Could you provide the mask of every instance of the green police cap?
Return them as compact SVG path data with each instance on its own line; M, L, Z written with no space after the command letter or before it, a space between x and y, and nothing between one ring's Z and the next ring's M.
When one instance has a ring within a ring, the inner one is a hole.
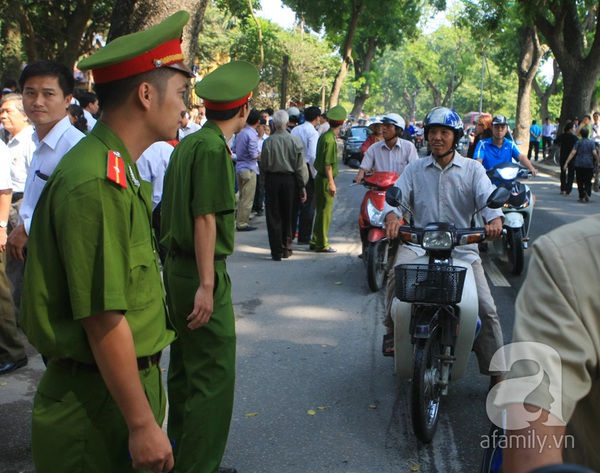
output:
M184 56L181 49L181 38L183 30L190 17L189 13L182 10L172 15L159 24L142 31L120 37L109 43L102 49L77 63L80 70L92 70L95 83L106 83L137 75L161 67L173 68L181 71L190 77L195 76L184 63Z
M327 115L328 120L338 122L342 122L346 119L347 115L347 113L344 107L340 105L338 105L328 110Z
M258 85L260 78L258 69L251 63L244 61L233 61L219 67L195 84L195 93L204 100L204 104L207 109L216 111L231 110L236 108L248 102L253 90Z

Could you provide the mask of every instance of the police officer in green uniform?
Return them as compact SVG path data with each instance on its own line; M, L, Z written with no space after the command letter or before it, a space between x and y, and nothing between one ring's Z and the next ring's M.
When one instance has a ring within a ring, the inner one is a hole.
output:
M334 107L326 114L331 128L320 137L317 146L316 157L314 165L317 172L314 182L315 188L315 198L316 214L312 239L310 248L323 253L333 253L337 251L329 245L327 237L331 221L334 198L336 194L335 178L338 174L338 167L336 135L346 119L347 113L343 106L339 105Z
M219 467L226 446L233 406L236 340L230 280L226 270L226 259L234 250L235 171L227 141L244 127L250 107L249 103L251 92L259 82L259 72L251 63L236 61L219 67L196 84L195 93L204 100L207 120L201 130L188 136L175 149L166 172L163 190L161 226L161 243L168 251L164 274L170 316L178 332L178 338L171 346L168 380L169 408L168 434L175 442L175 473L203 473L232 472L236 470Z
M175 335L168 322L155 242L151 227L151 188L140 177L134 162L151 143L173 137L185 108L183 100L191 73L184 63L179 40L190 15L182 10L149 30L119 38L79 64L80 69L93 71L102 114L93 131L64 156L45 186L33 216L24 284L21 324L30 341L49 361L34 400L32 428L32 452L37 473L170 471L174 463L171 443L161 428L166 404L159 365L161 350L171 343Z

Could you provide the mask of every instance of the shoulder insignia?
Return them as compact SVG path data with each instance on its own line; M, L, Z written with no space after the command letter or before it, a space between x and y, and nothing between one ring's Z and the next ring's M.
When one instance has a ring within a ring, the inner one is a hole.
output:
M108 153L107 178L112 181L124 188L127 188L127 178L124 167L124 162L119 153L115 151L110 150Z

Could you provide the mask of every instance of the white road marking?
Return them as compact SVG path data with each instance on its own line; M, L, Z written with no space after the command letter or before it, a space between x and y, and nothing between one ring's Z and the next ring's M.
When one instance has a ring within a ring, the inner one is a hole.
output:
M484 268L486 273L493 284L497 287L510 287L511 285L494 263L487 257L483 262Z

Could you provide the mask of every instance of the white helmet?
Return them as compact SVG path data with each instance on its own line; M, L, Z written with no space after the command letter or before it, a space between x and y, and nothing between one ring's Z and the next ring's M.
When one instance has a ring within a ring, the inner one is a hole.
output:
M404 130L406 125L404 120L399 114L393 113L389 113L384 116L381 120L382 123L387 124L392 124Z
M293 106L287 109L288 116L290 117L299 117L300 115L300 111L297 107Z

